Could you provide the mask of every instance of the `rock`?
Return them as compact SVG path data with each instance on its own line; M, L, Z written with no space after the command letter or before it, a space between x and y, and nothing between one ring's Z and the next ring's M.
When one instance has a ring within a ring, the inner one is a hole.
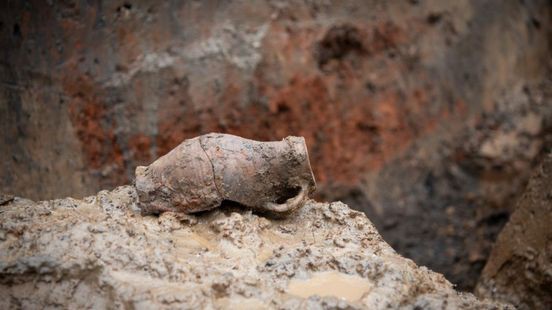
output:
M484 269L476 290L479 296L491 297L511 303L521 309L552 309L552 303L552 163L552 154L544 159L540 168L535 172L509 221L501 232Z
M167 212L159 216L142 216L138 207L138 196L133 186L123 186L111 191L104 191L82 200L66 199L39 202L17 199L2 207L0 214L0 232L5 236L0 242L0 308L203 308L346 309L371 308L439 309L443 307L477 309L512 308L507 305L479 299L470 294L458 293L443 276L400 256L384 241L364 214L350 209L343 203L319 203L309 200L304 207L285 219L267 218L236 206L226 206L196 215L189 215Z

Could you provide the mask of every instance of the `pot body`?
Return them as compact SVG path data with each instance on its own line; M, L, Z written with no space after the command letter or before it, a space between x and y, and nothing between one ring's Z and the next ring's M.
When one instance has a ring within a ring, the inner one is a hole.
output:
M190 213L211 209L220 205L223 200L230 200L252 208L275 212L289 212L300 207L315 188L315 180L310 166L305 140L301 137L287 137L281 141L261 142L247 139L232 135L213 133L186 140L170 152L147 167L137 167L136 172L136 186L140 199L140 206L145 213L159 213L165 211L176 211Z

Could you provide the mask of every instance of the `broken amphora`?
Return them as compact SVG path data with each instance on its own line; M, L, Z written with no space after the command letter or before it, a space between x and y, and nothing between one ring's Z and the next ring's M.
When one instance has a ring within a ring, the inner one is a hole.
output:
M224 200L235 202L259 210L280 213L287 213L301 207L315 189L316 183L310 166L307 149L304 138L290 136L281 141L261 142L226 134L213 133L186 140L167 154L161 157L147 167L141 166L137 167L135 184L139 197L139 204L144 213L160 213L166 211L190 213L217 208Z

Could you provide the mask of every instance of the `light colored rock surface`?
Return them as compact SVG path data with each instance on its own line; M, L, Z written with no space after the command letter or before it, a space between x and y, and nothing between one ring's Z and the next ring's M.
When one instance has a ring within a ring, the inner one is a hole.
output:
M0 308L179 308L306 309L339 308L473 309L508 308L503 305L476 299L473 295L457 293L445 278L400 256L384 241L364 214L350 209L342 203L318 203L311 201L303 208L286 219L267 218L231 205L195 216L167 213L158 216L142 216L137 207L137 194L132 186L124 186L111 191L105 191L82 200L66 199L38 202L18 198L0 207ZM307 296L311 293L336 296Z

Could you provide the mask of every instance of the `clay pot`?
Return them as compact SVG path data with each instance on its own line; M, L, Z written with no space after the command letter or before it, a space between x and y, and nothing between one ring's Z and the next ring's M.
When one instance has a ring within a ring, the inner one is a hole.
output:
M302 206L308 197L315 189L315 181L309 162L307 148L303 137L288 137L278 142L260 142L226 134L217 134L213 133L186 140L166 155L161 157L147 167L137 167L135 185L139 195L141 209L146 213L158 213L166 211L175 211L189 213L207 210L217 207L225 200L232 201L252 208L279 213L290 212Z

